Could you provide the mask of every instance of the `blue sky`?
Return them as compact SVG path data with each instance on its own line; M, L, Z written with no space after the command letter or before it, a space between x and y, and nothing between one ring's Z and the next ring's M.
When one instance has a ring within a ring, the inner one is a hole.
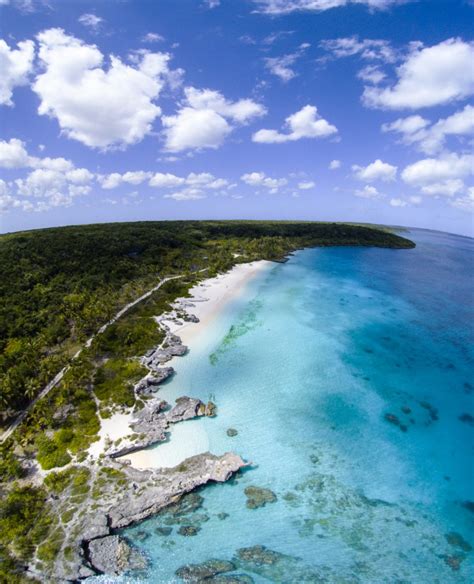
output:
M2 232L67 224L113 221L201 218L257 218L360 221L415 226L473 235L474 188L472 183L474 108L470 105L474 91L473 4L468 0L105 0L98 2L55 0L0 0L0 227Z

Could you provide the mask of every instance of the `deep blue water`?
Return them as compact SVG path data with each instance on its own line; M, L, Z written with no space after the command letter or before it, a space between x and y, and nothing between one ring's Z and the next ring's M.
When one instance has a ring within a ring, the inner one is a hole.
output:
M256 582L403 583L417 584L474 582L474 513L464 503L474 500L473 448L474 440L473 317L473 262L474 240L435 232L414 230L408 235L418 243L415 250L328 248L303 250L250 283L241 296L230 304L186 357L176 361L177 376L159 392L166 400L185 394L207 399L211 394L218 406L218 417L190 422L199 434L206 433L211 452L235 451L255 465L234 482L210 486L200 491L205 503L188 520L202 529L190 538L178 534L176 524L170 536L157 535L156 529L170 523L166 516L158 516L124 532L150 559L149 571L135 576L138 582L162 583L181 582L174 574L180 566L213 558L232 559L239 548L261 544L284 555L272 565L240 564L237 573L250 575ZM247 509L244 489L251 484L272 489L279 499L259 509ZM225 432L231 426L239 431L232 439Z

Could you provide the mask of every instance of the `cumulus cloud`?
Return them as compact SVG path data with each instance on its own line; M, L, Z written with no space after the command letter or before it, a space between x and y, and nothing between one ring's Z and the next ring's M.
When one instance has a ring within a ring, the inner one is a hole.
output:
M0 141L0 167L13 169L16 168L22 168L30 166L30 157L26 150L24 142L18 139L13 138L8 141Z
M315 187L315 182L311 181L303 181L298 183L298 188L301 190L307 190L311 189Z
M383 196L377 189L377 188L371 185L365 185L363 189L359 189L355 191L354 195L361 198L372 199L380 198Z
M103 189L113 189L125 183L127 184L136 185L140 184L147 180L152 176L152 172L140 171L129 171L122 174L118 173L113 173L106 175L100 175L98 179Z
M357 165L353 165L352 168L356 179L367 182L372 182L380 180L383 181L391 181L395 180L397 172L397 167L377 159L372 163L365 167Z
M226 99L220 92L208 89L199 89L192 87L185 87L185 99L176 115L168 116L163 116L162 121L165 128L165 149L170 152L178 152L189 149L218 148L236 126L245 124L266 113L266 109L261 104L249 99L243 99L233 102Z
M448 153L438 158L428 158L418 161L413 164L407 166L402 173L402 179L408 184L412 186L421 186L444 183L446 181L466 178L474 172L474 155L470 154L464 154Z
M39 57L45 71L37 76L32 88L40 98L39 114L56 118L64 134L93 148L107 149L114 146L121 147L138 142L151 131L154 120L162 112L154 102L167 82L170 72L168 66L170 55L162 53L151 53L143 51L136 57L134 66L124 64L119 58L111 56L109 66L104 68L104 56L95 45L89 45L59 29L49 29L37 35L40 44Z
M474 43L464 41L458 38L452 38L431 47L424 47L418 43L412 45L412 49L406 60L397 70L398 81L392 87L365 87L363 95L363 101L368 107L390 109L413 109L441 105L469 97L474 91L474 69L472 65L474 58Z
M41 210L45 210L52 207L65 206L70 206L73 202L74 197L88 194L91 189L89 184L94 176L86 169L76 169L66 172L43 168L38 168L30 173L25 179L17 179L15 183L17 187L17 193L23 196L42 200L35 205ZM34 207L33 203L30 200L30 204Z
M396 207L404 207L408 205L408 202L402 199L398 198L391 198L389 202L391 206Z
M28 83L28 77L32 70L35 50L34 43L30 40L19 42L16 49L10 48L8 44L2 39L0 39L0 105L13 106L12 96L14 88Z
M335 159L331 161L328 168L331 170L335 170L340 168L341 166L341 161L336 159Z
M407 0L253 0L257 7L257 11L270 15L282 15L297 12L322 12L334 8L346 6L352 4L358 4L363 5L370 9L376 9L383 10L395 5L404 3Z
M13 208L20 208L26 211L37 210L45 210L55 206L72 205L73 197L88 194L91 189L90 184L93 180L95 175L86 168L76 168L70 160L61 157L55 158L46 157L42 158L29 155L23 141L13 138L8 141L0 141L0 168L15 169L31 169L25 178L18 178L10 184L16 189L15 193L6 190L5 184L1 186L2 201L0 205L4 211ZM36 201L27 200L28 198Z
M407 166L403 171L401 176L405 183L413 187L419 188L421 194L431 196L439 197L439 196L451 198L465 194L466 190L464 180L474 173L474 154L469 154L444 153L437 158L427 158Z
M435 154L444 147L447 137L452 136L462 137L463 136L472 136L474 133L474 107L467 105L461 110L433 124L424 118L418 115L410 116L406 118L401 118L391 123L382 125L383 132L395 132L401 135L402 141L407 144L414 144L422 151L427 154Z
M254 187L264 187L269 190L270 193L273 194L277 193L280 188L287 185L288 183L287 179L283 178L273 178L269 177L263 172L250 172L252 173L247 173L241 176L241 180L248 185Z
M104 19L95 15L91 13L85 13L80 16L78 20L79 23L92 30L97 31Z
M170 194L164 195L164 198L169 198L178 201L199 200L207 197L202 189L194 188L187 188Z
M149 180L149 186L161 189L170 189L178 187L182 187L179 191L165 194L164 197L173 199L177 201L196 200L204 198L211 192L226 191L232 187L227 179L217 178L213 174L204 172L198 173L191 172L187 176L183 177L168 173L155 173Z
M260 143L280 143L299 140L303 138L318 138L327 137L334 134L338 131L336 127L332 125L319 115L316 106L306 105L302 109L286 118L285 125L286 133L282 133L276 130L266 129L262 129L258 131L252 136L252 141Z

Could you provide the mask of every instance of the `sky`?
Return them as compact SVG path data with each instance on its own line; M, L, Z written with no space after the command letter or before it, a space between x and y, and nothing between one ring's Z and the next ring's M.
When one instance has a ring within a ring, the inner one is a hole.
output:
M0 0L0 232L6 232L62 225L119 221L178 219L294 219L365 222L428 228L474 236L473 216L474 50L474 1L465 0Z

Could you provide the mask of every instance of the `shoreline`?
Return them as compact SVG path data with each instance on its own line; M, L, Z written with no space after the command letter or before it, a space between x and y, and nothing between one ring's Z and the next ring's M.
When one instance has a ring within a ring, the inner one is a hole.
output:
M227 304L240 295L245 286L254 278L262 272L271 268L275 263L267 260L258 260L253 262L238 264L226 273L204 280L189 290L190 298L179 299L181 306L188 310L198 318L200 322L188 322L178 325L171 321L162 320L170 327L171 332L180 336L184 345L189 344L220 314Z
M180 337L182 343L190 349L208 326L220 315L227 305L239 296L248 284L258 275L272 267L273 263L264 259L243 264L238 264L224 274L204 280L189 289L190 297L177 299L172 305L180 310L190 311L200 322L191 321L182 323L172 313L161 315L160 322L169 328L169 332ZM125 461L137 470L153 470L174 468L188 458L209 451L209 442L206 433L195 423L173 425L169 430L169 435L165 441L156 443L148 448L139 449L119 457L117 461ZM175 356L166 364L173 365L180 356ZM120 432L111 423L111 429L117 436ZM117 418L117 423L123 422L123 418ZM130 419L134 416L130 413Z

